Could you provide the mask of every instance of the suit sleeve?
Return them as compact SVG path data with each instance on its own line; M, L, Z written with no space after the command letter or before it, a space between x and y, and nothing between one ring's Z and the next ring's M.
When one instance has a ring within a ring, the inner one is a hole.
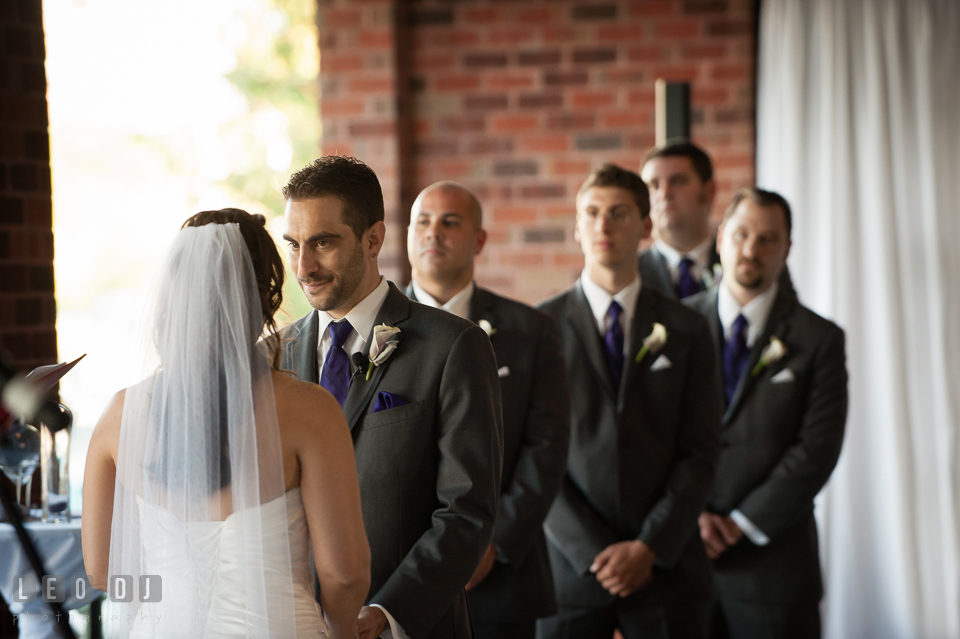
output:
M412 547L397 569L370 601L387 609L411 637L426 636L468 582L492 539L498 501L502 459L502 408L496 362L490 341L481 328L470 326L461 333L452 346L445 361L439 391L436 424L439 459L436 488L437 499L441 505L432 515L433 524Z
M668 569L674 565L696 527L696 521L705 504L717 470L721 444L720 424L722 416L722 399L716 351L705 319L698 318L689 353L688 371L683 390L682 406L677 443L678 452L664 483L664 494L651 509L643 523L638 539L644 542L656 553L658 563Z
M811 513L813 500L828 479L838 460L844 435L848 401L844 333L838 328L834 328L815 355L814 370L809 394L796 442L788 449L764 482L752 490L736 508L773 541Z
M569 475L565 473L557 496L549 512L544 525L546 536L580 575L586 575L596 556L607 547L622 540L617 534L603 519L590 503Z
M493 542L510 564L519 565L525 559L555 497L565 471L569 440L569 426L570 418L568 377L556 322L552 318L545 323L538 342L530 396L519 453L510 484L501 495Z

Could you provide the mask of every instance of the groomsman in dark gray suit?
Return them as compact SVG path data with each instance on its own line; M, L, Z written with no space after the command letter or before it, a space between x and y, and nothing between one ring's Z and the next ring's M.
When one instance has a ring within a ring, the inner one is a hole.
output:
M652 246L641 253L638 259L638 266L645 285L655 288L670 297L682 299L709 288L720 274L719 259L715 250L715 240L709 218L716 190L711 159L702 149L686 140L679 139L649 150L641 163L641 176L649 189L651 202L651 216L656 238Z
M571 386L571 443L564 481L545 524L560 613L537 623L539 638L609 639L618 627L626 639L655 637L696 638L705 636L712 590L709 562L695 527L715 475L720 443L719 423L722 404L716 356L705 318L643 283L636 270L636 247L650 232L648 191L638 174L607 164L588 177L577 195L576 237L585 256L585 268L576 285L540 306L558 320Z
M377 259L385 234L383 198L376 174L355 158L324 157L295 174L284 189L286 204L286 240L292 269L315 311L282 330L282 367L327 388L340 402L352 433L360 483L363 516L372 556L371 592L357 622L360 639L372 639L380 635L397 639L471 639L470 617L464 589L491 543L499 496L502 450L502 414L496 359L487 335L473 322L413 302L379 274Z
M847 384L843 330L799 304L793 290L785 287L780 276L790 248L791 214L789 204L778 194L758 189L743 189L734 197L718 234L717 244L725 275L719 286L686 301L707 317L713 333L713 346L721 357L726 409L723 419L723 447L718 474L700 523L700 532L713 563L717 596L712 637L816 639L821 633L819 607L822 589L813 499L832 473L841 449L847 409Z
M441 308L480 325L490 337L497 359L503 408L504 454L500 499L493 540L467 587L471 614L477 639L534 639L536 618L552 614L557 610L542 524L565 471L569 434L569 389L556 322L549 315L474 285L474 258L481 252L486 238L479 201L467 188L453 182L439 182L422 191L412 206L407 246L413 277L406 294L425 305Z

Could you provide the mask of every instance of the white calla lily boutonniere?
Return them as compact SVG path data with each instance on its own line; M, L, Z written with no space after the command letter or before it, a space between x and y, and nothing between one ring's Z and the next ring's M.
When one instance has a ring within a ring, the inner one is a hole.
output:
M373 338L369 353L369 364L365 378L366 382L370 380L375 366L379 366L384 363L398 346L400 339L400 329L383 324L374 327Z
M484 319L479 319L478 326L489 336L487 337L492 337L497 331L488 320Z
M657 352L666 344L668 335L665 327L659 323L654 323L652 331L643 341L643 346L638 352L635 358L635 363L640 363L648 353L653 354Z
M768 345L763 350L758 362L752 371L752 375L755 377L767 366L783 358L788 352L784 344L776 336L772 336Z

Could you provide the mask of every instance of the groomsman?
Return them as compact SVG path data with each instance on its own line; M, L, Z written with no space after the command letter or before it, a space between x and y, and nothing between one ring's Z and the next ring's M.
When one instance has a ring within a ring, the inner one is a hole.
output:
M360 482L363 516L372 556L371 590L358 622L359 638L462 639L472 637L465 587L491 544L499 494L503 435L496 359L487 334L471 321L415 303L379 274L377 258L385 235L383 197L374 171L352 157L323 157L292 176L283 193L286 200L286 232L291 267L314 311L282 331L282 367L325 387L340 401L352 433Z
M466 589L477 639L534 639L536 619L556 612L556 604L542 523L555 497L565 470L569 435L569 388L556 323L552 317L518 302L504 298L473 284L474 260L486 241L480 205L474 194L455 182L438 182L421 192L412 207L407 246L413 277L406 294L418 302L443 309L480 325L488 334L496 353L503 407L504 457L499 505L493 539Z
M727 210L716 243L726 274L719 286L686 301L707 317L713 333L713 346L721 358L726 410L722 420L724 444L718 474L706 507L699 520L700 532L713 563L717 598L713 622L713 637L815 638L821 636L819 605L822 589L813 499L828 479L839 457L848 405L843 330L799 304L792 289L785 289L780 275L790 248L791 208L781 195L758 189L744 189L737 193Z
M715 240L709 218L716 190L711 159L701 148L682 138L649 150L641 163L641 176L649 189L651 202L651 217L655 231L654 244L640 254L638 265L644 284L653 287L670 297L682 299L710 287L719 274L719 258L715 250Z
M705 319L643 282L636 270L637 244L651 233L647 188L637 174L609 164L590 175L578 193L575 237L585 255L585 268L576 285L540 306L558 320L571 384L571 445L563 483L545 524L560 613L537 623L539 638L609 639L617 627L627 639L654 637L705 637L712 591L709 562L695 528L715 474L720 442L719 423L722 406L716 356Z

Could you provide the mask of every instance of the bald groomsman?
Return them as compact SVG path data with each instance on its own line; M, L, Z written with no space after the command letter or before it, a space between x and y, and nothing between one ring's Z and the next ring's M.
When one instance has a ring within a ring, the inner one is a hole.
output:
M813 500L828 479L841 451L847 408L847 383L843 330L801 305L781 276L791 244L791 214L789 204L778 194L758 189L743 189L734 196L718 233L717 244L725 275L719 286L685 301L708 318L715 348L721 358L726 407L722 422L724 443L718 474L706 507L699 520L701 536L712 559L718 605L714 607L713 638L809 639L821 636L819 609L822 588Z
M645 285L655 288L669 297L682 299L710 287L719 274L719 258L716 252L712 226L709 218L716 191L711 160L702 149L686 140L675 140L647 152L641 166L641 175L650 192L652 220L656 238L653 244L639 256L638 266Z
M545 524L560 613L538 623L538 635L544 639L610 639L617 627L626 639L705 637L713 588L708 560L697 532L697 520L712 485L719 453L721 400L717 360L705 318L648 286L636 272L636 248L650 233L648 189L636 173L608 164L589 175L577 195L575 236L585 257L585 269L572 287L540 306L558 320L571 386L571 446L563 483Z
M557 609L542 523L557 492L565 468L569 431L569 392L556 323L550 316L520 303L499 296L473 284L474 259L481 251L486 240L479 201L469 190L453 182L441 182L424 189L413 205L408 235L408 255L412 270L412 281L406 292L412 299L471 320L487 332L495 350L500 379L504 424L504 458L499 505L493 541L467 587L471 614L477 639L533 639L536 619L553 613Z

